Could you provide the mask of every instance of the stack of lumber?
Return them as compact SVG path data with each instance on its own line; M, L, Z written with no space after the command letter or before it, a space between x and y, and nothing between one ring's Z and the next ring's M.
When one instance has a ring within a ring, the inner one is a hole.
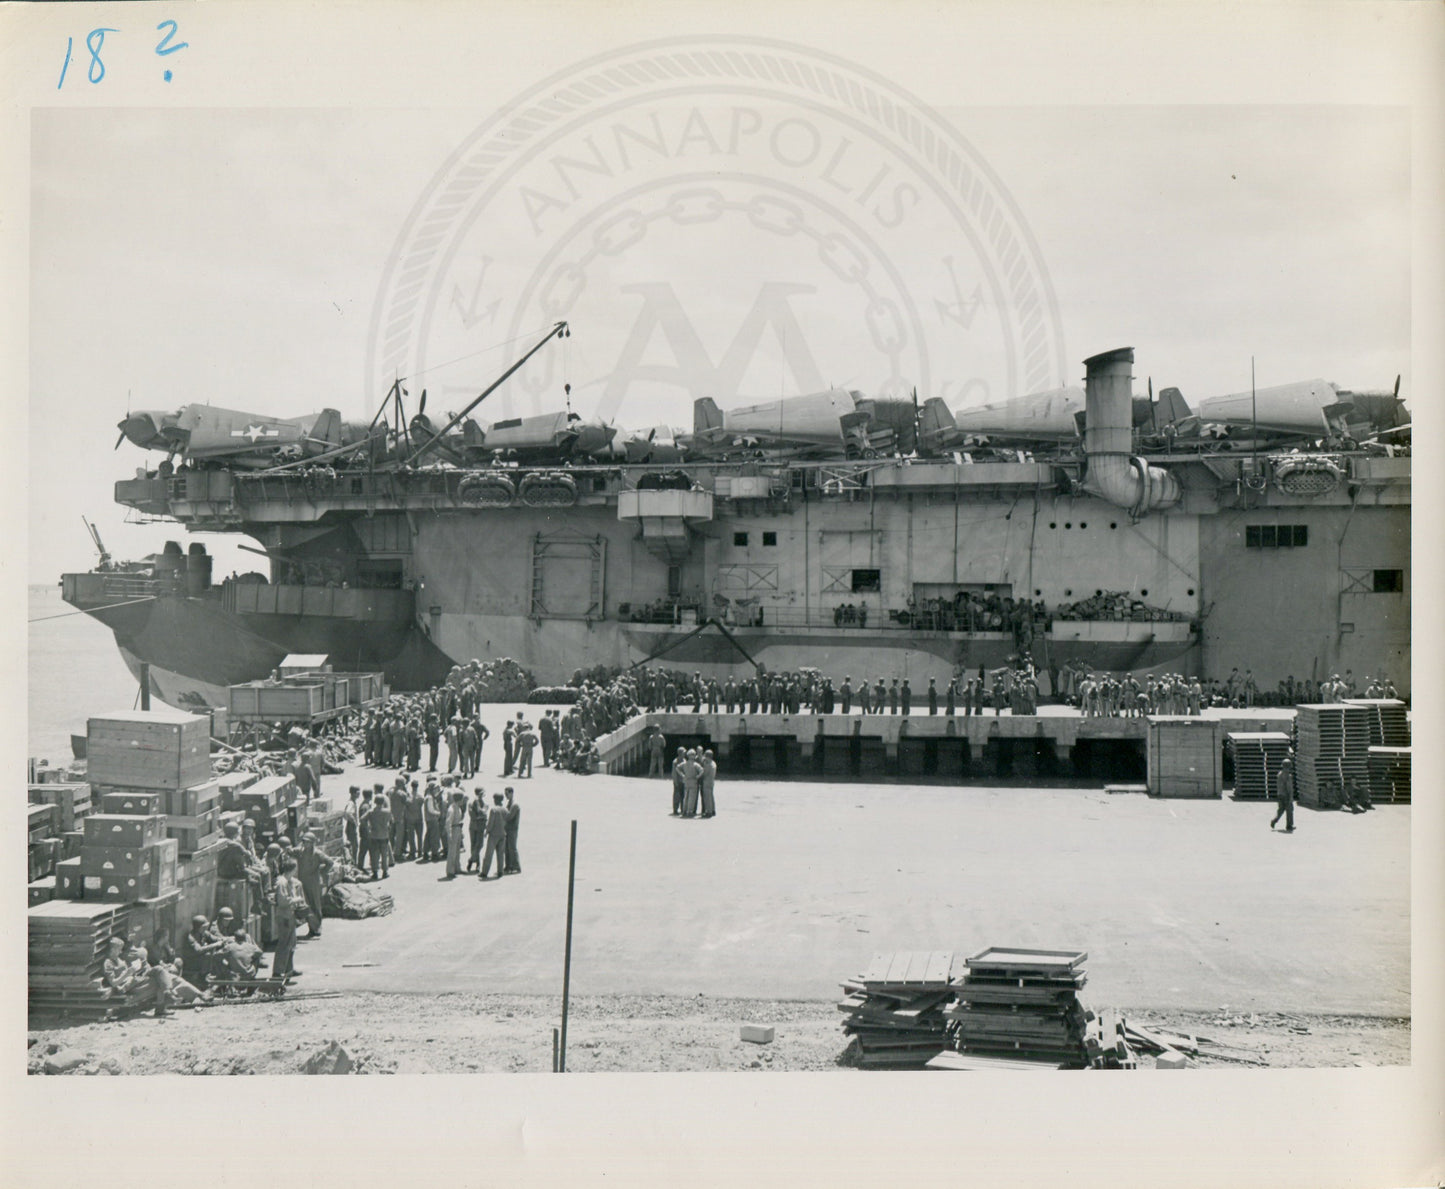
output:
M952 984L956 1002L944 1010L955 1049L975 1061L971 1068L981 1068L990 1059L1037 1062L1054 1067L1080 1068L1088 1064L1085 1048L1087 1017L1076 996L1086 981L1084 967L1086 952L990 947L965 960L966 974Z
M841 984L848 995L837 1006L847 1014L842 1028L856 1043L857 1064L863 1068L920 1069L947 1045L944 1009L953 1000L951 981L963 968L952 952L894 952L874 955L865 972Z
M55 900L32 907L28 913L29 954L28 967L29 1005L32 1014L60 1013L104 1017L127 1004L112 999L102 982L102 968L109 939L114 935L125 936L129 909L126 905Z
M1411 747L1371 746L1369 750L1367 762L1369 777L1369 785L1372 802L1379 803L1409 804L1411 799Z
M1099 1013L1086 1010L1083 1038L1084 1050L1090 1069L1133 1069L1139 1066L1129 1038L1129 1028L1122 1014L1113 1009L1106 1009Z
M1226 744L1232 757L1235 781L1234 794L1235 800L1274 800L1277 775L1291 747L1290 735L1282 732L1232 732L1227 735Z
M1370 712L1363 707L1341 703L1300 705L1297 709L1296 722L1297 751L1295 770L1296 797L1302 805L1317 809L1338 808L1343 804L1344 785L1353 778L1366 783L1370 729Z
M1404 701L1396 699L1348 699L1344 704L1361 707L1367 711L1370 731L1370 742L1371 746L1406 747L1411 743L1410 729Z

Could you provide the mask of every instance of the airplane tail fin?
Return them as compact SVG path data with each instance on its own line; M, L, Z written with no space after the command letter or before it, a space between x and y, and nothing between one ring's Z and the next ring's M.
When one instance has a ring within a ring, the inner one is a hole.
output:
M961 444L964 435L959 431L952 413L942 398L934 397L923 402L918 415L918 445L924 453L942 452Z
M1160 390L1158 405L1157 420L1162 424L1184 421L1193 415L1179 388L1175 387L1167 387Z
M342 430L342 421L339 411L327 407L319 413L308 435L311 440L311 445L321 451L333 449L343 443Z
M705 435L709 431L720 430L723 426L723 414L713 399L709 397L703 397L696 400L694 406L694 433L699 436Z

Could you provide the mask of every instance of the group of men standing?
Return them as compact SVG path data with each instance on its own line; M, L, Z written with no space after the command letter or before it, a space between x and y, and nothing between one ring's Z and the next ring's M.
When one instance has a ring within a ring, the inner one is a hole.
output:
M684 818L710 818L717 815L714 794L717 772L716 760L711 750L679 747L671 769L673 787L672 816ZM649 741L651 760L650 775L662 776L661 765L665 744L662 734L657 731Z
M456 776L429 777L424 791L401 775L389 791L380 782L367 791L352 785L348 802L343 811L345 837L349 858L365 874L369 868L370 880L389 878L392 863L446 861L448 880L461 873L460 859L464 832L470 830L470 858L466 871L479 870L481 879L488 879L492 857L496 858L497 876L520 873L518 839L521 811L511 787L494 795L489 807L484 789L478 785L469 804Z

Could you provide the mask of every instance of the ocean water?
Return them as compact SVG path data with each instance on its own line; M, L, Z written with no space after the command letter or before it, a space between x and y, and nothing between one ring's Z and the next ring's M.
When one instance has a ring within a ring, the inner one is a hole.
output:
M28 587L27 610L28 628L27 755L47 759L53 764L67 762L71 756L70 734L85 734L88 717L138 705L138 685L121 658L111 631L92 617L77 613L61 600L59 585Z

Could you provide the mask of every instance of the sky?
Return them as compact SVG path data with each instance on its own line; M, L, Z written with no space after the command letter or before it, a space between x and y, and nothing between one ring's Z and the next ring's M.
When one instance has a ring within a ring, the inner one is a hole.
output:
M127 525L110 485L160 458L125 443L115 450L116 424L129 408L170 410L192 401L281 416L335 407L350 417L370 417L391 378L368 376L388 264L429 181L482 120L474 110L38 110L32 121L30 582L47 582L94 557L79 517L91 517L116 557L144 555L175 534L174 527ZM936 113L988 162L1036 242L1057 302L1058 357L1050 384L1080 382L1085 355L1132 344L1139 384L1178 385L1187 398L1248 389L1252 355L1259 385L1320 376L1351 388L1388 388L1398 373L1409 400L1410 152L1408 114L1397 108L1213 106L946 108ZM599 301L581 304L565 346L548 349L549 386L528 403L521 376L478 413L483 420L558 407L557 377L566 370L584 416L598 408L608 373L638 322L628 294L651 279L672 285L711 361L721 357L765 282L823 290L815 260L785 243L748 245L745 231L720 227L716 235L683 243L657 238L596 286ZM551 321L508 292L513 318L465 326L467 252L512 250L511 281L521 291L598 221L549 225L543 198L533 245L515 203L481 211L521 232L489 248L460 241L453 273L440 280L425 377L454 410ZM883 382L851 348L862 322L856 301L840 286L796 367L776 320L766 324L735 401L794 393L811 378L878 391ZM974 368L965 346L937 342L925 396L941 392L955 407L1028 389L1022 378L964 392L956 381ZM621 424L691 423L691 395L674 385L641 383L614 415ZM915 269L949 227L907 227L881 249L898 272ZM782 187L805 151L777 140L746 167ZM677 352L659 329L636 361L662 368ZM251 562L221 538L209 539L220 573ZM722 140L730 100L701 108ZM915 300L920 326L942 325L925 292ZM904 390L920 378L903 359ZM450 312L456 333L436 329Z

